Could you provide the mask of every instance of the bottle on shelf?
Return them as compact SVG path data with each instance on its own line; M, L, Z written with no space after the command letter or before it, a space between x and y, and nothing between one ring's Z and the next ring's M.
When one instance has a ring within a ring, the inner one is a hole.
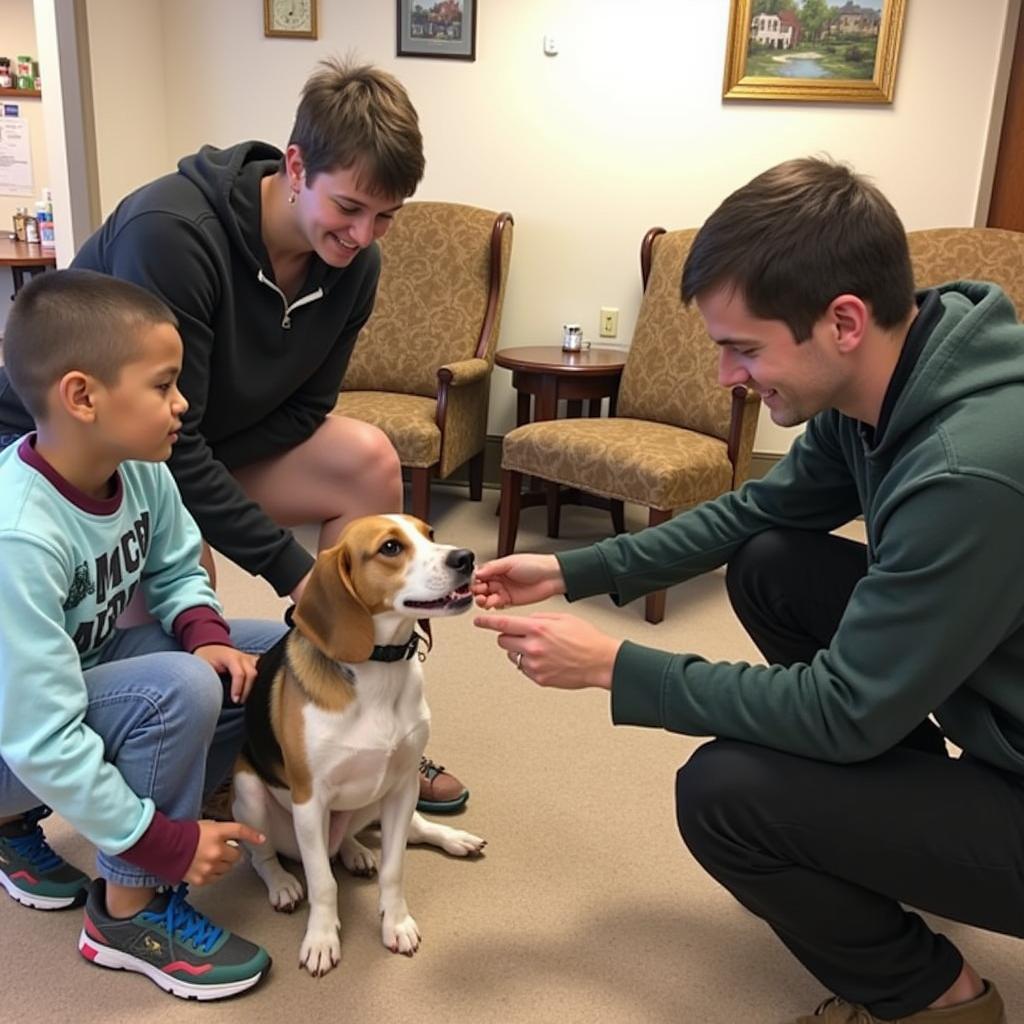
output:
M47 209L46 201L38 201L36 205L36 219L38 227L39 240L42 248L47 249L55 248L54 226L51 213Z
M29 243L38 244L40 240L40 236L38 222L34 214L26 210L25 223L25 241Z

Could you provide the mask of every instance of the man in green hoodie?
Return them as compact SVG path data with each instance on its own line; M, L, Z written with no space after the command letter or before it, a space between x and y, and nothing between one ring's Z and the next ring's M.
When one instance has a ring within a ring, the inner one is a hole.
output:
M727 564L727 589L736 612L768 664L710 663L694 653L667 652L615 640L572 615L481 616L513 664L540 686L609 688L613 721L713 737L677 773L677 819L683 839L702 866L775 931L788 948L834 995L797 1024L850 1024L892 1019L915 1024L1004 1024L1003 1001L948 941L902 903L1003 934L1024 936L1024 580L1016 556L1024 513L1024 331L1008 298L993 284L962 281L915 294L905 232L892 206L875 187L843 166L804 158L773 167L727 198L697 233L682 274L682 299L696 302L720 354L720 384L755 388L777 424L807 428L769 475L654 528L557 555L513 555L483 565L474 586L479 606L489 609L610 592L617 604ZM865 519L866 546L830 533L859 514ZM946 738L963 752L947 757Z

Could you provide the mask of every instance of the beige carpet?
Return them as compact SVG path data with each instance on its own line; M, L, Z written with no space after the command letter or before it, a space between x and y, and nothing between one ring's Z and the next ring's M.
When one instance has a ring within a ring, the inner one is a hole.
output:
M468 616L438 623L426 670L435 728L429 750L468 783L473 795L458 823L490 840L485 857L470 864L424 848L410 849L407 864L408 901L425 939L414 959L393 956L380 945L374 882L341 875L342 962L330 975L316 981L295 966L306 910L285 917L270 910L262 884L245 865L214 887L195 892L195 903L220 922L267 945L276 963L266 984L237 1000L205 1006L177 1001L141 977L99 970L76 954L79 912L45 914L0 901L0 1021L155 1024L200 1019L234 1022L303 1021L506 1024L716 1024L781 1022L811 1009L824 994L759 921L745 912L695 865L677 837L673 808L673 773L701 740L610 726L606 696L540 691L515 673L488 633L474 629ZM756 651L729 612L720 573L672 590L665 622L653 628L642 619L642 600L618 610L602 597L575 608L611 634L672 648L696 650L713 659L757 659ZM1013 1022L1024 1006L1021 948L1017 941L942 922L941 927L1004 992ZM440 538L493 558L497 533L494 491L479 505L440 487L436 491L434 523ZM560 542L543 537L543 509L524 511L519 550L577 546L605 535L607 518L596 510L568 510ZM221 563L221 589L230 615L277 617L282 605L264 585ZM89 846L59 821L48 829L56 847L84 868L92 862ZM937 827L955 827L955 808Z

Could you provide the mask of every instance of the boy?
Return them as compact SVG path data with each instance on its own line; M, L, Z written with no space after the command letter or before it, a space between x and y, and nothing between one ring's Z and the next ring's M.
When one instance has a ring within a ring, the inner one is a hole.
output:
M257 985L271 965L265 950L213 924L187 904L185 885L169 892L164 883L206 884L223 875L240 856L234 841L263 839L242 824L197 821L201 797L226 775L242 737L244 700L255 674L255 654L274 644L284 627L253 621L226 623L199 559L201 539L165 465L188 405L176 386L183 354L175 317L162 301L135 285L89 271L69 270L40 275L20 292L7 322L3 356L10 379L38 428L0 453L0 585L6 604L0 628L0 881L14 898L39 910L86 904L79 949L92 963L140 972L176 996L213 1000ZM50 850L37 822L54 808L99 848L99 878L92 882ZM139 585L157 622L125 630L114 628L115 620ZM230 677L231 706L223 708L219 674Z

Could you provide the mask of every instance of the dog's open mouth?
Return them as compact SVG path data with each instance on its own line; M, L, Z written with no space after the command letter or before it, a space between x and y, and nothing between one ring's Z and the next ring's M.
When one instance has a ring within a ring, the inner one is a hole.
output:
M469 581L440 598L429 600L417 600L407 599L403 602L407 608L420 610L461 609L472 602L472 597Z

